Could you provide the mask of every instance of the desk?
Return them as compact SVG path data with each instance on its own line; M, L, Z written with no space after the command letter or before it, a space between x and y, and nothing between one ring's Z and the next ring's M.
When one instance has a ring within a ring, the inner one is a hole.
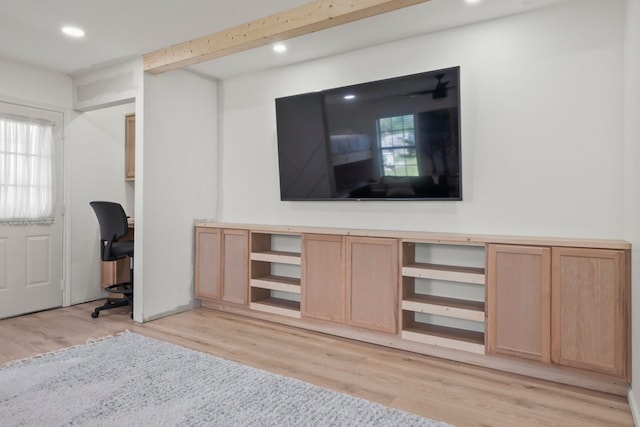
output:
M130 278L130 258L126 257L115 261L101 261L101 274L100 285L102 289L117 284L129 282ZM121 240L125 241L134 239L134 225L135 223L133 218L128 218L128 232Z

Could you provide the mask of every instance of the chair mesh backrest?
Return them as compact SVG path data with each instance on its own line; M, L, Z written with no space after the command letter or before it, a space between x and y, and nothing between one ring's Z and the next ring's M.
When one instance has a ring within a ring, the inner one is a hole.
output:
M106 247L110 248L112 243L127 234L128 228L127 218L123 208L119 203L104 201L94 201L89 203L93 209L97 217L99 225L103 250ZM101 258L106 259L110 258L110 254L104 252Z

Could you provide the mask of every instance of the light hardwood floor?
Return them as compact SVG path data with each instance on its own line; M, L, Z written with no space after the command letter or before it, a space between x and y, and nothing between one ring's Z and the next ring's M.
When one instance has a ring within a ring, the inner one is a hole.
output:
M114 334L127 330L178 344L269 371L296 378L327 388L460 426L632 426L633 422L628 404L625 398L570 387L349 340L205 309L197 309L142 324L134 323L124 311L103 312L97 320L89 316L96 302L0 320L0 366L10 361L83 343L90 339Z

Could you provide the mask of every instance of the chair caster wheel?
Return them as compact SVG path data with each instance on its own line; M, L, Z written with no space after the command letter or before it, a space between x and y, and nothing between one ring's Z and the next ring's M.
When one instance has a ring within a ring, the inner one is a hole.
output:
M95 319L96 317L97 319L99 315L99 311L95 311L91 313L91 317Z

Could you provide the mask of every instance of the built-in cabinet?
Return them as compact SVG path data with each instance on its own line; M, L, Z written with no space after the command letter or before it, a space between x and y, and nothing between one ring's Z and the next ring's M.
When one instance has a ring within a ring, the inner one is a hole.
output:
M596 389L619 393L630 376L629 356L630 246L627 242L610 240L550 239L360 230L325 229L310 227L251 226L203 223L196 226L196 296L202 299L205 307L224 310L393 347Z
M626 259L626 252L622 250L567 247L536 247L512 245L489 245L488 268L489 272L487 301L489 309L488 340L488 352L511 355L627 378L629 315L629 300Z
M196 252L195 267L195 293L197 297L246 305L248 292L248 238L249 232L245 230L232 230L217 228L197 227L195 231Z

